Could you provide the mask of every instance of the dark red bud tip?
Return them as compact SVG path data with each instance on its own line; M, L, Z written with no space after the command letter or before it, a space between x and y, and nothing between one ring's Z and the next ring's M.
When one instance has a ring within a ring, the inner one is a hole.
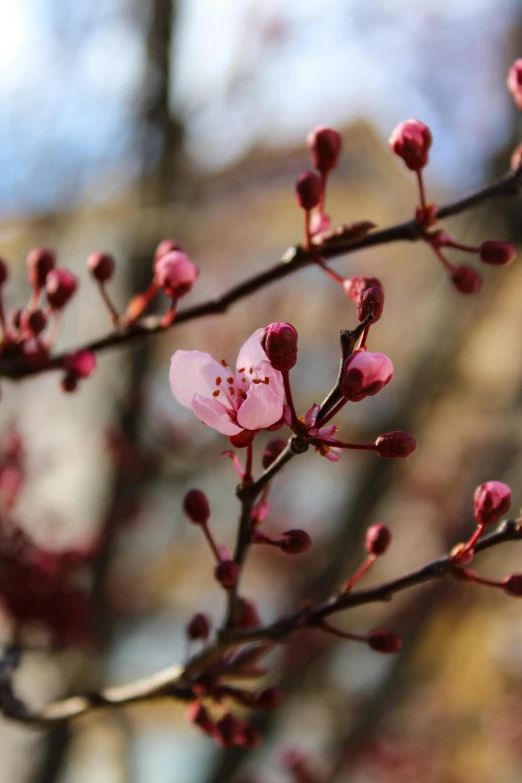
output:
M97 362L96 355L91 350L81 350L69 354L64 357L63 364L65 368L79 378L87 378L94 372Z
M417 442L412 436L405 432L401 431L391 431L393 432L384 433L378 437L375 443L377 452L380 457L387 458L405 458L411 455L417 448Z
M356 402L360 401L366 397L375 395L392 379L393 367L391 360L383 354L366 351L360 351L348 357L344 363L341 388L344 398L349 401Z
M265 470L279 457L286 447L287 443L285 440L278 438L273 438L266 444L262 458L262 465Z
M187 637L191 640L198 640L200 639L205 640L208 638L210 630L210 623L206 615L202 613L196 613L191 619L188 624L186 629Z
M256 695L252 703L254 709L265 710L269 710L277 708L282 700L282 692L276 687L269 687Z
M522 574L512 574L504 579L502 583L502 587L506 593L512 596L517 597L522 597Z
M269 325L264 329L261 335L261 345L274 369L281 371L287 371L293 368L297 361L297 347L298 335L296 330L291 324L284 322L277 322Z
M182 251L182 249L178 242L172 239L165 239L160 242L156 248L154 254L154 259L153 268L156 262L163 256L173 251Z
M4 284L7 281L8 277L8 268L6 262L2 259L0 259L0 286Z
M377 652L388 654L389 653L396 653L400 651L403 645L403 641L400 635L392 631L385 629L377 629L369 633L367 640L368 646L372 649Z
M47 274L45 286L47 299L51 307L56 310L62 309L69 301L76 291L78 285L76 277L66 269L53 269Z
M216 732L216 728L207 711L206 708L197 702L193 702L189 707L187 716L189 721L195 725L199 726L202 730L210 736L214 736Z
M283 532L280 543L280 547L282 551L288 554L299 554L308 551L312 545L312 539L305 531L298 529Z
M239 577L239 568L236 562L232 560L224 560L216 566L214 571L214 575L217 581L225 588L231 588L236 585Z
M51 270L56 266L56 255L53 250L46 248L35 248L30 251L27 257L27 267L28 279L31 286L38 289L42 288L45 284L47 276Z
M522 109L522 59L517 59L512 65L509 70L507 80L507 85L516 105L520 109Z
M365 547L368 553L377 557L383 555L388 549L391 543L392 537L391 533L388 527L380 523L376 523L368 528L365 540Z
M42 333L47 324L47 319L44 313L40 309L34 310L22 310L20 314L20 327L31 335L35 337Z
M67 373L61 381L61 387L64 392L69 393L76 391L78 384L78 376L73 373Z
M511 243L504 241L496 241L490 240L482 243L479 248L479 258L485 263L496 266L505 266L513 262L516 257L516 248Z
M87 268L96 280L103 283L111 279L113 275L115 267L115 262L113 256L109 254L101 252L97 252L90 255L87 260Z
M379 288L384 294L384 289L380 279L373 277L356 276L344 280L343 286L346 293L357 305L361 297L364 292L372 288Z
M192 523L204 525L207 523L210 516L210 509L208 500L205 494L201 491L197 489L191 489L185 496L183 502L183 511Z
M483 281L481 275L471 267L466 265L461 265L455 267L451 274L451 280L454 287L462 294L474 294L479 292L482 286Z
M313 164L323 175L336 167L337 165L342 145L342 140L340 134L333 129L326 127L318 127L308 135L307 142L312 154Z
M489 481L476 488L474 495L474 502L475 518L479 524L484 525L496 524L509 509L511 505L511 491L508 485L502 482L496 481Z
M432 135L429 127L420 121L416 120L408 120L396 127L389 140L389 146L394 153L403 160L408 169L418 172L422 170L426 165L428 161L428 152L432 143Z
M373 316L373 321L376 322L381 318L384 306L384 293L381 288L373 287L364 291L359 298L357 305L357 316L359 321L362 322L371 315Z
M323 183L322 178L317 174L313 172L304 172L299 176L295 187L297 200L300 207L307 211L314 209L321 202Z

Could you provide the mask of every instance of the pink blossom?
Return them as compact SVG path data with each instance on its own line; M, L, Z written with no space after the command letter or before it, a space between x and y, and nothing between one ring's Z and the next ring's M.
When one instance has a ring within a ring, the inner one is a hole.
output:
M418 120L411 119L404 122L397 126L393 132L389 140L389 145L392 151L403 160L406 165L410 170L418 172L428 163L428 152L432 142L432 136L429 128L425 124Z
M522 59L518 59L513 63L508 72L507 85L510 92L518 108L522 110Z
M154 267L154 280L165 292L168 296L179 298L187 294L198 277L199 271L197 267L186 254L178 250L173 250L157 258Z
M344 363L342 385L342 392L346 400L355 402L360 401L366 397L377 394L391 379L393 372L393 366L391 360L382 353L375 353L368 351L360 351L348 357Z
M254 431L269 427L279 420L283 413L284 390L281 373L272 367L259 341L264 330L258 328L240 349L234 373L224 360L220 363L207 354L197 351L176 351L172 357L169 377L173 394L182 405L191 409L201 421L221 433L230 436L237 435L245 430Z

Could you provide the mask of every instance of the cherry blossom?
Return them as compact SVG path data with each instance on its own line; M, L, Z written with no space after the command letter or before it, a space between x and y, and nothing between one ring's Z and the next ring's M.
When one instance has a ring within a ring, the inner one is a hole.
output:
M176 351L172 357L169 377L173 394L182 405L191 409L201 421L224 435L234 436L245 430L255 431L271 426L281 419L283 412L284 390L281 373L272 367L259 341L264 329L257 329L240 350L236 364L236 372L232 371L225 361L218 362L209 355L198 351Z

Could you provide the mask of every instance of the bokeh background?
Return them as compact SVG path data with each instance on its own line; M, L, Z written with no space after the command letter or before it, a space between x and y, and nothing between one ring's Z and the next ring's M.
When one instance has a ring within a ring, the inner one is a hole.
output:
M370 218L381 227L410 217L415 201L414 181L387 149L386 138L398 122L416 116L431 126L435 138L426 180L430 199L441 202L479 186L506 169L521 126L504 85L509 63L522 52L522 10L517 0L201 0L1 0L0 5L0 254L12 265L5 305L12 308L26 300L25 257L31 246L52 246L81 280L80 293L64 319L60 345L66 348L103 334L111 325L85 269L85 259L94 249L113 252L119 265L111 290L121 306L149 282L153 249L163 237L176 237L201 268L201 278L186 302L195 303L276 262L302 235L302 217L293 196L294 179L309 164L305 134L320 123L342 130L345 154L328 190L328 210L337 223ZM125 682L184 659L184 626L195 611L207 611L218 624L224 604L212 578L210 553L179 511L184 491L196 485L209 494L216 537L232 546L236 527L235 475L230 461L220 456L229 443L173 401L167 379L169 357L176 348L203 350L230 361L253 330L277 319L293 322L301 338L293 390L300 412L324 396L336 375L339 329L355 325L354 305L317 270L308 269L214 317L187 324L151 341L102 355L97 372L75 395L64 395L54 374L3 386L0 413L4 455L16 456L17 504L9 506L13 470L0 484L3 513L57 569L66 557L72 578L63 589L17 567L12 551L1 553L4 598L29 590L17 617L6 603L0 618L1 639L7 642L18 628L26 651L16 684L30 705L109 683ZM372 653L364 646L299 635L275 657L268 683L278 683L286 694L282 707L259 723L267 740L257 753L220 750L187 723L183 706L168 702L94 714L46 734L0 721L2 783L213 783L289 781L280 759L288 747L303 750L320 781L366 783L479 783L520 781L522 773L522 629L519 603L496 591L446 582L417 589L385 606L370 606L337 619L340 626L356 632L386 624L405 636L405 650L393 659ZM307 598L323 598L342 583L362 559L364 530L377 519L391 526L394 546L366 582L401 575L445 551L472 530L472 490L483 481L496 478L512 484L515 513L521 503L522 267L486 270L484 288L477 298L459 297L426 247L397 244L354 254L333 264L343 275L370 274L380 277L388 294L384 319L372 330L370 347L392 356L395 378L384 392L342 412L340 432L362 443L391 428L411 431L421 448L402 465L357 452L334 465L311 453L293 461L273 486L270 532L303 526L315 540L311 552L295 560L256 550L249 559L244 590L267 622ZM521 241L520 204L503 200L447 223L460 241L473 244L492 237ZM512 544L480 558L481 571L495 579L521 568L521 549Z

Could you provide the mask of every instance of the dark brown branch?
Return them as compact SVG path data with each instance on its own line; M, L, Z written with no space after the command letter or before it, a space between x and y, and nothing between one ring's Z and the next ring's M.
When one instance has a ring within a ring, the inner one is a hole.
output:
M126 685L107 688L99 692L57 701L38 711L31 710L12 693L11 678L6 678L0 684L0 708L4 716L13 720L38 727L49 727L82 715L96 708L122 706L160 698L170 698L187 702L194 698L190 680L201 673L226 652L244 645L270 641L280 642L296 631L317 626L325 617L343 610L370 603L390 600L398 592L445 576L455 567L447 555L407 575L367 589L336 595L321 604L305 608L280 619L268 626L242 631L224 628L212 643L190 659L185 667L174 666L148 677ZM479 541L475 548L477 553L509 541L522 540L522 525L520 519L502 523L499 528Z
M86 344L76 349L99 352L125 345L137 339L163 332L185 322L211 315L223 314L234 303L277 281L282 279L313 263L317 254L317 250L305 250L300 244L288 249L279 262L263 272L255 275L236 285L220 296L179 312L174 323L167 327L161 324L161 317L155 316L147 317L130 326L119 328L104 337ZM382 230L373 232L356 241L333 238L322 245L320 251L322 258L333 258L366 248L398 241L418 241L423 239L423 233L417 221L413 219ZM493 198L518 195L522 186L522 165L492 183L464 198L444 205L438 211L439 220L452 217L483 204ZM0 377L15 380L61 368L65 355L63 353L34 364L23 357L0 358Z

